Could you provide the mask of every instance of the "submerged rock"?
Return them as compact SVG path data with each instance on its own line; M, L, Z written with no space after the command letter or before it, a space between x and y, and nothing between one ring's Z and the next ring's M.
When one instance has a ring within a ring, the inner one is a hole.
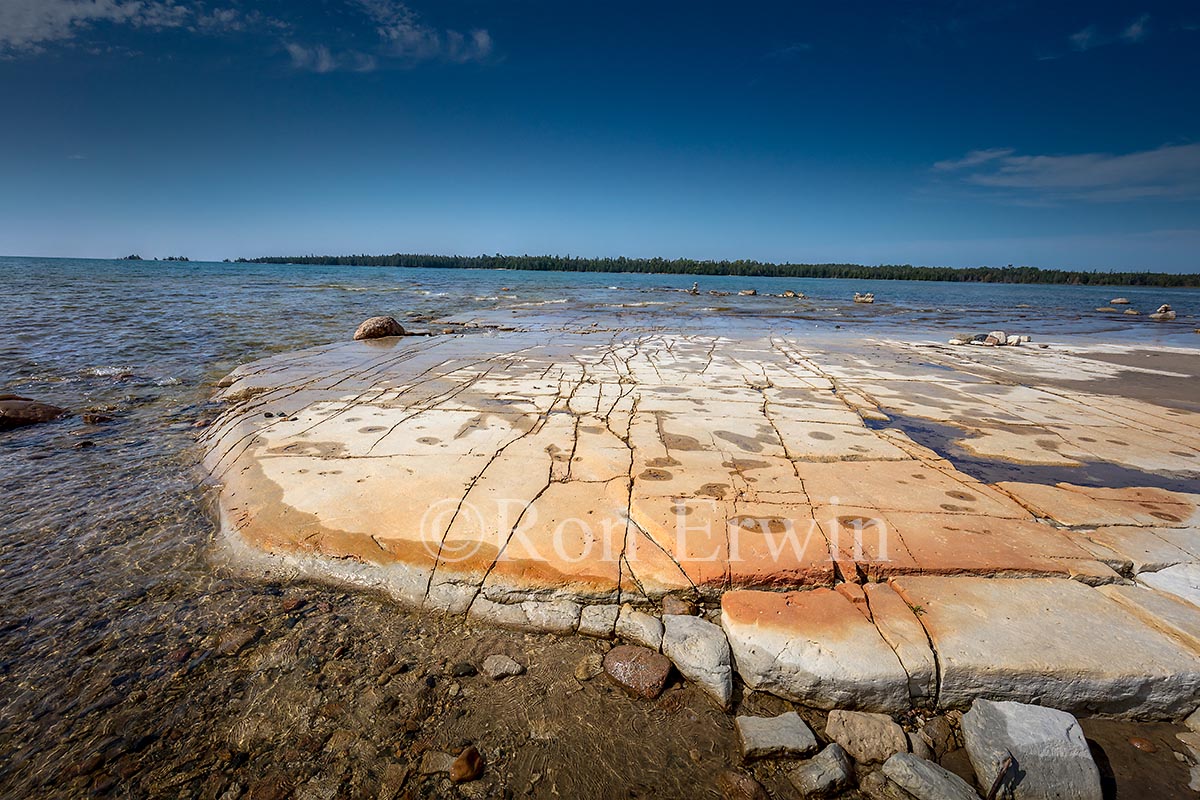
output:
M1131 303L1127 298L1121 297L1110 300L1110 305L1127 305Z
M671 661L662 655L647 648L634 645L620 645L609 651L603 658L603 668L613 682L633 696L645 699L655 699L662 693L671 671Z
M0 395L0 431L52 421L67 415L67 411L59 407L19 396L7 395Z
M387 337L404 336L406 331L394 318L387 316L378 316L367 319L359 326L354 335L354 340L363 340Z
M716 778L716 785L721 794L723 800L769 800L769 796L765 789L751 776L729 769L723 769Z
M1102 797L1100 775L1078 722L1071 714L1053 709L1013 702L994 702L978 698L961 721L966 750L981 786L991 787L1001 778L1001 795L1019 800L1047 798L1061 798L1065 800L1098 800Z
M484 760L482 755L475 746L469 746L463 750L450 766L449 773L450 780L455 784L469 782L477 779L482 775L484 768Z
M525 667L507 655L501 654L494 654L486 657L482 663L482 672L494 680L499 680L509 677L521 675L525 672Z

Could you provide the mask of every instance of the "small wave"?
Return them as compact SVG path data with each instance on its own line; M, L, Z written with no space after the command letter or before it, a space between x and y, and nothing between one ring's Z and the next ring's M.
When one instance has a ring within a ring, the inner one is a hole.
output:
M135 373L135 368L131 366L101 366L87 368L80 370L80 374L91 377L126 377L131 376Z
M175 377L167 377L154 380L155 385L160 387L181 385L181 381Z

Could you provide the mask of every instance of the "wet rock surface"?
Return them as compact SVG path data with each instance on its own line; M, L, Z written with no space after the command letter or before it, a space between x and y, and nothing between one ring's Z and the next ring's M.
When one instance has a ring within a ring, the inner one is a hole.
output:
M603 668L613 682L632 695L644 699L655 699L661 694L671 673L671 663L669 659L647 648L631 645L622 645L613 648L603 658Z
M0 432L26 426L39 424L59 419L68 413L65 409L49 404L11 394L0 394Z

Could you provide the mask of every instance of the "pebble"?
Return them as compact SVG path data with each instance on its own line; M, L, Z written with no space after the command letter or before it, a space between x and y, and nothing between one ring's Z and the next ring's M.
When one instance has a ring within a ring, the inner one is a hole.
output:
M257 626L238 626L225 632L218 641L216 649L219 655L226 656L234 656L262 636L264 632L262 628Z
M723 769L716 777L716 785L721 794L723 800L769 800L769 796L763 787L751 776L729 769Z
M699 612L697 605L692 601L672 595L665 595L662 600L662 614L669 615L696 616Z
M604 671L603 658L600 653L590 653L581 660L576 666L574 671L574 675L577 680L581 682L587 681L592 679L600 674Z
M1151 742L1147 739L1140 737L1133 737L1129 739L1129 743L1135 748L1146 753L1156 753L1158 748Z
M521 675L525 672L525 667L507 655L499 654L493 654L485 658L482 664L483 673L494 680L499 680L509 677Z
M461 752L459 756L454 760L449 771L450 778L453 783L464 783L478 779L482 775L484 768L484 760L481 754L475 746L469 746Z
M460 662L455 664L451 667L450 674L454 677L471 677L478 674L477 668L472 664L468 662Z

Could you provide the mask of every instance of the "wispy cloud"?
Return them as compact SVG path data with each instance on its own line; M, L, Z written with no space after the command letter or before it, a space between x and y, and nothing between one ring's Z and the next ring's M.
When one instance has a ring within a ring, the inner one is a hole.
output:
M1118 32L1114 33L1106 33L1093 23L1067 37L1070 48L1078 52L1085 52L1095 48L1120 42L1128 44L1135 44L1143 41L1150 35L1150 14L1142 14Z
M996 192L1015 200L1118 202L1150 198L1179 198L1200 196L1200 144L1162 146L1155 149L1124 154L1090 153L1071 155L1018 155L1012 150L999 149L974 151L959 159L936 162L934 170L941 173L955 173L966 184Z
M24 52L40 52L50 43L69 40L98 26L106 25L155 30L182 28L198 32L211 32L243 28L252 21L266 19L256 12L245 13L235 8L208 9L199 4L183 3L172 0L0 0L0 55Z
M237 7L236 0L223 0L231 5L215 7L220 0L0 0L0 59L40 53L54 43L69 44L80 38L80 50L87 53L137 52L110 42L96 40L118 28L154 31L177 30L206 35L253 31L269 39L277 53L281 45L294 69L318 73L341 71L369 72L388 62L403 67L433 60L459 64L486 61L495 49L489 31L477 28L464 32L433 27L401 0L340 0L350 27L344 29L322 25L318 36L295 5L287 21Z
M971 151L961 158L939 161L933 165L934 169L940 171L951 171L973 167L1011 155L1015 151L1010 148L992 148Z

